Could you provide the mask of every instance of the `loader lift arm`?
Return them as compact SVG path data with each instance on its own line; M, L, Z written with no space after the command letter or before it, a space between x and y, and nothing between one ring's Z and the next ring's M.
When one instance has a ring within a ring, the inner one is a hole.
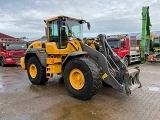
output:
M127 96L128 95L132 93L130 92L136 88L140 88L141 86L141 84L139 80L139 75L140 71L139 67L136 67L128 70L127 67L123 61L118 55L114 53L110 46L107 42L106 37L107 36L103 34L99 34L101 35L98 35L99 45L98 51L93 49L90 47L82 43L81 42L82 49L88 53L90 58L92 58L98 65L101 69L102 75L102 79L104 82L105 83L110 85L115 89L122 92L126 92Z

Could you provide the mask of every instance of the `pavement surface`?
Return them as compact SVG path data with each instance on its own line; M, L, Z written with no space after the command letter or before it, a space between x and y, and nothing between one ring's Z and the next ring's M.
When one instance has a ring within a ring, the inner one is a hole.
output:
M22 70L20 66L16 66L0 67L0 120L160 120L160 64L141 64L140 67L141 72L140 75L140 80L142 84L142 88L136 90L129 96L119 92L110 87L102 87L99 93L92 98L86 101L81 101L71 97L68 93L64 85L64 83L59 80L59 76L55 76L48 81L46 85L38 86L32 85L28 79L26 71Z

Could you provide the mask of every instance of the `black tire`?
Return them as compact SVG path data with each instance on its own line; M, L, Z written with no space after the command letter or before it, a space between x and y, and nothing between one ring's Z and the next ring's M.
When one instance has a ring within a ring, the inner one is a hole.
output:
M6 59L2 58L1 59L1 66L3 67L7 66L4 64L4 60Z
M104 87L112 87L112 86L108 84L103 81L102 84Z
M64 79L62 75L59 79L60 84L61 83L64 83Z
M34 56L32 57L28 60L27 67L27 72L29 79L30 80L32 84L39 85L45 84L48 80L48 78L46 78L46 68L42 66L38 59L36 59L38 58ZM34 64L35 65L37 70L37 74L35 78L31 77L30 72L30 70L29 69L32 64Z
M129 61L128 57L125 57L124 60L125 65L128 66L129 65Z
M63 77L64 75L64 79L65 85L71 95L76 98L81 100L85 100L90 98L96 94L97 94L100 89L102 85L102 80L100 78L100 71L99 69L93 60L86 58L75 58L77 59L73 59L68 62L65 67ZM78 90L72 87L72 85L71 85L69 77L71 72L73 69L77 69L79 70L83 73L84 77L84 81L85 81L83 86L82 88Z

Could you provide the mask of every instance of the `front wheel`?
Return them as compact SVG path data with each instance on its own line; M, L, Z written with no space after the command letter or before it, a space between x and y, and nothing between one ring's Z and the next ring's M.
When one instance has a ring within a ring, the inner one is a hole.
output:
M27 67L27 71L29 79L30 80L32 84L39 85L45 84L48 80L48 78L46 78L46 68L42 66L38 59L34 56L32 57L28 60Z
M129 61L128 57L125 57L124 60L125 65L128 66L129 65Z
M3 67L7 66L5 64L5 59L3 58L1 58L1 66Z
M64 81L66 86L68 90L72 96L78 99L85 100L90 98L96 94L97 94L100 89L102 85L102 82L100 78L100 71L95 62L90 59L86 58L76 58L71 60L66 64L63 75L64 77Z

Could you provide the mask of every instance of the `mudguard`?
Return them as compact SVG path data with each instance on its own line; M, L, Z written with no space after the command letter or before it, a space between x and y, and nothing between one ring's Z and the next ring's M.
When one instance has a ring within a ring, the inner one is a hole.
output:
M74 57L78 57L83 55L87 55L88 53L85 51L81 51L83 52L73 52L67 55L67 56L64 60L62 64L63 69L65 65L70 59L72 59Z
M25 62L27 58L33 56L33 55L37 57L42 65L45 67L46 67L46 58L50 57L49 56L45 51L45 48L28 48L26 52L25 58Z

